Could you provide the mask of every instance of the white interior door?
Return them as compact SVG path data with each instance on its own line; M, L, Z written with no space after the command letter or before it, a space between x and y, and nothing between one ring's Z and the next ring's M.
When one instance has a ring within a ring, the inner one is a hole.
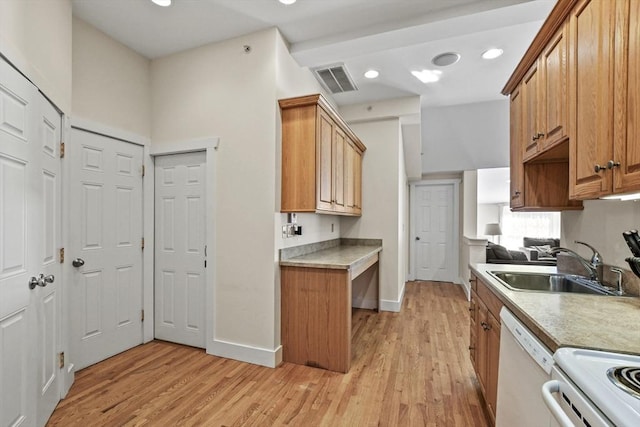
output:
M59 371L56 360L59 347L60 313L59 283L61 268L56 255L60 244L60 163L58 152L60 137L61 117L36 88L5 62L0 59L0 426L17 426L44 425L59 400Z
M205 192L206 158L205 152L189 153L155 157L155 269L154 282L155 304L155 338L202 348L205 348L205 270L206 260L205 237Z
M40 177L42 188L42 208L38 212L40 222L43 228L39 237L38 272L45 276L45 287L37 286L33 290L36 301L36 314L38 336L36 348L37 366L38 420L37 425L45 425L60 399L60 382L58 354L60 349L61 310L62 306L61 291L62 271L59 254L61 243L61 169L59 153L62 120L60 115L44 97L40 94L40 109L38 119L38 136L41 160Z
M416 186L416 192L414 212L416 236L416 276L417 280L442 281L455 281L455 266L453 250L454 244L454 209L453 184L443 184L441 185L424 185Z
M71 184L70 247L67 253L69 263L76 259L70 293L70 312L71 330L70 337L71 357L78 370L142 343L142 295L143 291L142 270L142 239L143 235L142 210L142 167L143 147L77 129L71 131L71 148L66 150L70 165Z

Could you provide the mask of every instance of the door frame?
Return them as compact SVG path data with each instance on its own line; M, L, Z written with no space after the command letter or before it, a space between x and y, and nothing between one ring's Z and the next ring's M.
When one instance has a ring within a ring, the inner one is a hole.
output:
M458 284L462 284L462 280L459 276L459 260L460 256L459 252L460 248L459 235L459 220L460 216L459 212L460 204L459 200L460 194L459 188L461 181L460 179L439 179L435 180L425 180L415 181L410 184L410 248L409 260L410 264L409 275L409 280L416 280L417 275L416 268L416 264L417 250L415 240L416 233L417 209L416 193L418 187L442 185L450 185L454 188L452 194L453 200L453 223L452 232L453 244L452 248L454 275L454 283Z
M215 233L216 167L216 157L215 153L218 149L220 140L218 137L157 143L151 148L149 155L152 163L151 167L147 168L150 181L150 186L146 195L151 197L152 207L155 200L155 157L160 156L205 151L206 172L205 177L206 182L205 193L206 200L205 209L205 218L206 228L205 243L207 247L207 267L204 272L205 286L205 325L204 329L205 339L205 350L207 354L214 354L214 325L215 319L214 312L215 302L216 262ZM145 312L147 312L146 304L148 300L151 306L149 310L151 321L145 324L145 328L149 325L153 325L155 317L153 291L153 282L152 280L149 299L145 296ZM155 248L153 230L149 234L148 247ZM153 207L151 213L151 222L154 222ZM153 255L153 248L146 253ZM153 277L153 270L150 275ZM154 331L152 327L152 336Z

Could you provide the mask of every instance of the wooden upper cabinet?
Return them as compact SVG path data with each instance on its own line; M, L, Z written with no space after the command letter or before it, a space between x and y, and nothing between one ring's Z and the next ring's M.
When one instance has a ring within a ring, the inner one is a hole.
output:
M541 107L539 123L540 132L539 139L539 151L544 152L567 139L568 90L567 61L568 40L566 26L563 26L547 46L539 60L542 76L540 107Z
M335 160L334 155L334 138L335 126L333 121L329 115L321 109L317 109L317 125L318 129L317 144L317 157L318 177L316 185L317 187L317 202L313 210L317 209L324 210L331 210L333 202L333 165ZM284 165L284 144L283 145L283 167ZM284 143L284 131L283 133L283 143ZM285 188L283 181L283 191Z
M522 83L522 94L524 107L523 114L523 119L524 133L522 143L523 161L527 161L538 154L538 141L542 127L540 119L541 115L539 111L540 104L540 91L539 91L541 76L540 69L537 61L532 67L525 77Z
M613 159L614 115L614 75L615 7L616 3L609 0L582 0L573 10L570 17L570 141L570 197L579 199L596 198L611 191L612 187L612 174L607 171L607 162Z
M616 72L617 84L616 82L615 126L614 151L612 168L613 172L613 192L618 193L634 191L640 191L640 1L635 0L618 2L616 14L619 39L616 42L616 68L622 71Z
M511 209L516 209L524 206L524 181L521 144L523 137L523 99L521 91L521 86L520 86L510 94L510 205Z
M282 120L282 175L281 212L312 212L345 215L361 215L360 199L361 191L361 166L362 156L366 148L356 136L320 94L279 100Z

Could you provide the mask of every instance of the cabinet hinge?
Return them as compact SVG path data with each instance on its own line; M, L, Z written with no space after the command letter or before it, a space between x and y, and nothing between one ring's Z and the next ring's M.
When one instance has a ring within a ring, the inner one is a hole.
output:
M65 156L65 143L61 141L59 150L60 158L64 158Z
M146 169L145 165L142 165L141 168L141 174L143 178L145 175Z
M141 322L144 322L145 315L144 310L145 309L141 310Z
M143 236L141 239L141 250L144 250L145 246L145 240Z
M60 248L59 251L59 261L61 264L64 263L64 248Z
M65 354L64 352L60 352L58 356L59 365L59 369L60 369L64 368L65 364Z

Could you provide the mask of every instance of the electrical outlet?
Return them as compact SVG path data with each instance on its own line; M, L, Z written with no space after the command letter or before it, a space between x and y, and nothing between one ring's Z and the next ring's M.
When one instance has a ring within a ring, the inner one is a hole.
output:
M334 223L331 223L331 231L333 234L334 230Z
M287 227L288 227L287 225L283 225L282 228L282 236L283 238L287 238L288 237L287 232Z

